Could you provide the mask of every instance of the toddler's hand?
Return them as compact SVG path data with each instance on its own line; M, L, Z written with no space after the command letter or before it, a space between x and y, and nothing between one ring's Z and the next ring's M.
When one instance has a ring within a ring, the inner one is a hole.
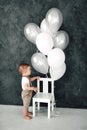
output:
M33 89L34 92L37 92L38 90L37 86L36 88L35 86Z
M40 76L37 76L37 80L41 79L40 78Z

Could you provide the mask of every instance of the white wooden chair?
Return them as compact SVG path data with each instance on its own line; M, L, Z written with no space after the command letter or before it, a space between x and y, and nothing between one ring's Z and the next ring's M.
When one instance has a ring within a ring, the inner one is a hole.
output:
M35 103L37 102L38 106L38 110L40 110L40 102L44 103L48 103L48 118L50 118L50 107L52 107L52 112L54 109L54 100L55 102L54 98L55 100L54 95L54 81L50 78L39 78L41 79L37 80L38 94L37 92L33 98L33 118L35 115L35 107L36 107ZM43 89L42 93L40 90L40 89L42 85ZM50 88L51 92L49 94L49 90Z

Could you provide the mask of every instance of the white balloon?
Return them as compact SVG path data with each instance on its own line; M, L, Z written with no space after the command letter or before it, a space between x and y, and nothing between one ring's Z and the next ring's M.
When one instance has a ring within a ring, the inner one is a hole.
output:
M40 26L42 32L45 32L50 34L51 36L52 34L52 33L49 28L46 22L46 19L43 19Z
M64 31L60 30L62 31L59 31L55 34L54 39L54 47L57 47L63 50L67 47L69 42L69 38L68 34Z
M39 27L39 26L34 23L29 23L25 26L24 30L24 34L27 39L31 42L35 44L36 42L36 38L37 36L41 31Z
M65 74L66 70L66 64L64 63L58 68L54 68L56 69L50 68L50 74L52 79L54 80L58 80L59 79Z
M36 45L40 52L41 52L46 55L48 55L48 54L51 50L54 45L53 40L49 34L47 33L42 33L38 34L38 35L36 39Z
M65 55L63 51L59 48L55 48L51 50L48 55L48 63L52 68L59 67L64 63L65 59Z
M40 72L41 73L46 74L48 71L48 63L45 55L41 53L36 53L32 55L31 60L32 65L36 71Z
M48 11L46 15L46 21L48 25L48 26L52 32L56 32L60 27L62 24L63 18L62 14L60 10L56 8L52 8L49 10Z

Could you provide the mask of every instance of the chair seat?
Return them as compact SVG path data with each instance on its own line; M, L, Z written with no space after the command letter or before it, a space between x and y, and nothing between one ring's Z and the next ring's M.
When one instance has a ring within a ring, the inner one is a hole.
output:
M54 98L53 94L49 93L40 93L42 92L38 93L32 98L36 101L41 102L48 102L50 99L50 101L54 99Z
M41 79L37 80L38 94L37 92L33 98L33 118L35 115L35 111L36 105L35 105L37 102L37 107L39 111L40 109L40 102L43 103L47 103L48 105L47 104L48 110L48 119L50 119L50 109L51 107L53 112L54 108L54 103L55 99L54 94L54 80L53 80L50 78L39 78ZM50 94L49 92L50 89Z

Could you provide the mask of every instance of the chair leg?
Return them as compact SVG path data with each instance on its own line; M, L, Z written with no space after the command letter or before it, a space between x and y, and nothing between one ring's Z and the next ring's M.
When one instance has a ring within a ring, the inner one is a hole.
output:
M54 109L54 101L52 101L52 112Z
M33 98L33 118L35 115L35 102Z
M48 103L48 119L50 119L50 100Z
M40 110L40 102L38 102L38 110Z

